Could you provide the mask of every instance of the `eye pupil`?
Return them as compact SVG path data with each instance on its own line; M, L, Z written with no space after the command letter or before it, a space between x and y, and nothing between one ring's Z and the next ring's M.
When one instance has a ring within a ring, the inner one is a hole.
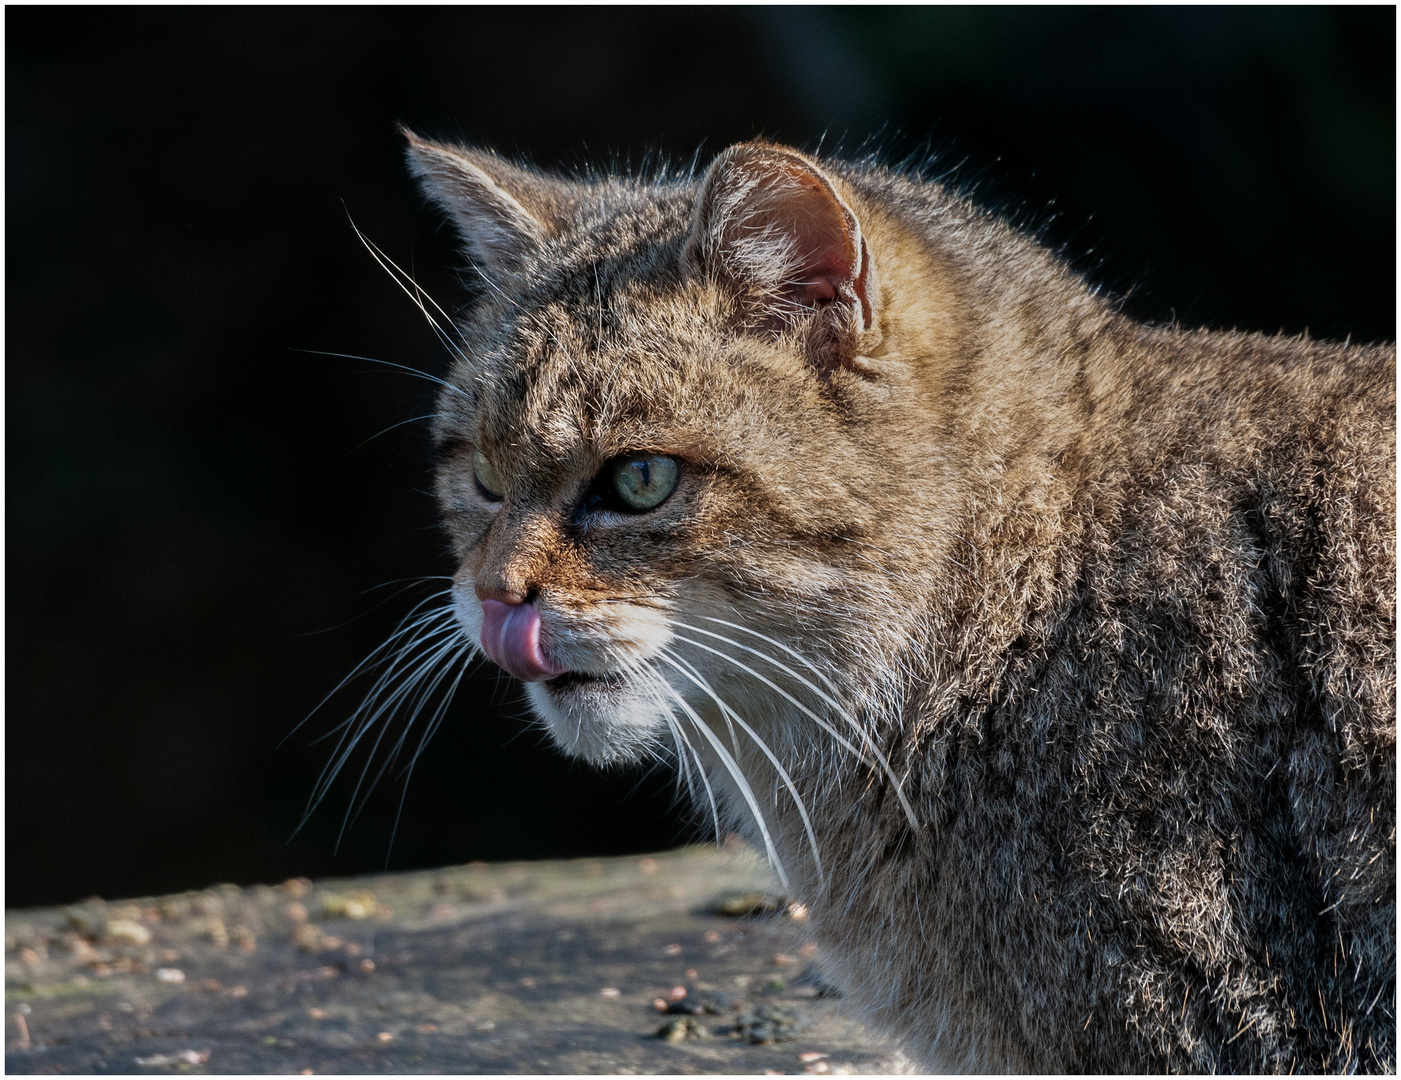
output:
M657 507L673 493L679 479L679 463L673 458L661 455L636 455L621 460L614 465L612 472L612 491L625 510L644 511Z

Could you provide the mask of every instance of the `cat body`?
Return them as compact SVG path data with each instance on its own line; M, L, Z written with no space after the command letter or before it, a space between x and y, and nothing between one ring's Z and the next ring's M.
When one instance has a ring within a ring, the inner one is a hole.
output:
M438 494L460 567L450 600L465 637L524 682L537 715L562 749L601 764L674 754L699 806L770 853L849 999L931 1068L1057 1071L1327 1071L1395 1069L1395 349L1146 326L1124 317L1041 246L943 188L872 165L821 161L766 143L731 147L700 177L561 179L409 135L411 166L457 226L482 280L456 331L459 356L438 401Z

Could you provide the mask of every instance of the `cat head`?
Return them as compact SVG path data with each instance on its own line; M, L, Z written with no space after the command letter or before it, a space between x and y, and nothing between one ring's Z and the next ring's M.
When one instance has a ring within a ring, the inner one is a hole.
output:
M819 692L859 693L907 638L918 607L907 565L939 533L930 493L912 486L941 467L913 434L938 410L901 349L902 256L898 231L849 181L795 150L763 143L738 144L719 155L702 177L563 179L513 165L488 152L434 143L408 133L410 166L459 233L477 280L474 299L459 322L459 353L437 407L437 496L459 563L453 594L460 625L491 659L523 680L535 710L561 747L599 763L647 757L668 736L705 743L698 725L745 717L754 724L798 698L811 711Z

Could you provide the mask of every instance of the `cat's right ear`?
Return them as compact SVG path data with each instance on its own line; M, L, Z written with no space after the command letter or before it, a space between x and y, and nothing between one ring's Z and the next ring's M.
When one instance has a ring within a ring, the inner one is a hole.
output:
M519 274L555 228L561 210L559 186L541 176L505 162L490 152L428 141L402 126L400 130L406 139L410 169L419 180L426 195L443 210L454 223L472 260L491 278Z
M703 181L684 257L691 267L736 287L746 302L745 324L767 333L805 325L823 355L813 357L823 369L852 363L857 345L871 334L874 320L874 279L870 255L858 219L829 176L811 158L789 149L763 142L734 145L716 158Z

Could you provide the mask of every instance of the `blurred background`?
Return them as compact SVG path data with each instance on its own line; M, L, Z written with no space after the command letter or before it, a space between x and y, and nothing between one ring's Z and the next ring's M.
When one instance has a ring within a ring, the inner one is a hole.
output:
M354 237L350 218L447 308L458 297L450 237L407 179L395 126L494 146L548 167L702 156L757 134L799 145L927 158L986 203L1035 229L1143 319L1372 340L1395 337L1395 12L1394 8L867 9L183 9L6 8L6 905L18 906L260 881L491 859L619 853L660 848L700 835L663 774L599 773L561 759L525 721L516 689L488 675L465 683L413 776L392 850L389 842L404 784L388 776L336 850L353 783L343 781L289 842L331 745L312 745L359 701L343 692L279 748L279 743L424 593L384 584L451 571L427 492L427 437L414 418L430 410L428 384L369 363L296 351L334 351L442 372L447 359L416 311Z

